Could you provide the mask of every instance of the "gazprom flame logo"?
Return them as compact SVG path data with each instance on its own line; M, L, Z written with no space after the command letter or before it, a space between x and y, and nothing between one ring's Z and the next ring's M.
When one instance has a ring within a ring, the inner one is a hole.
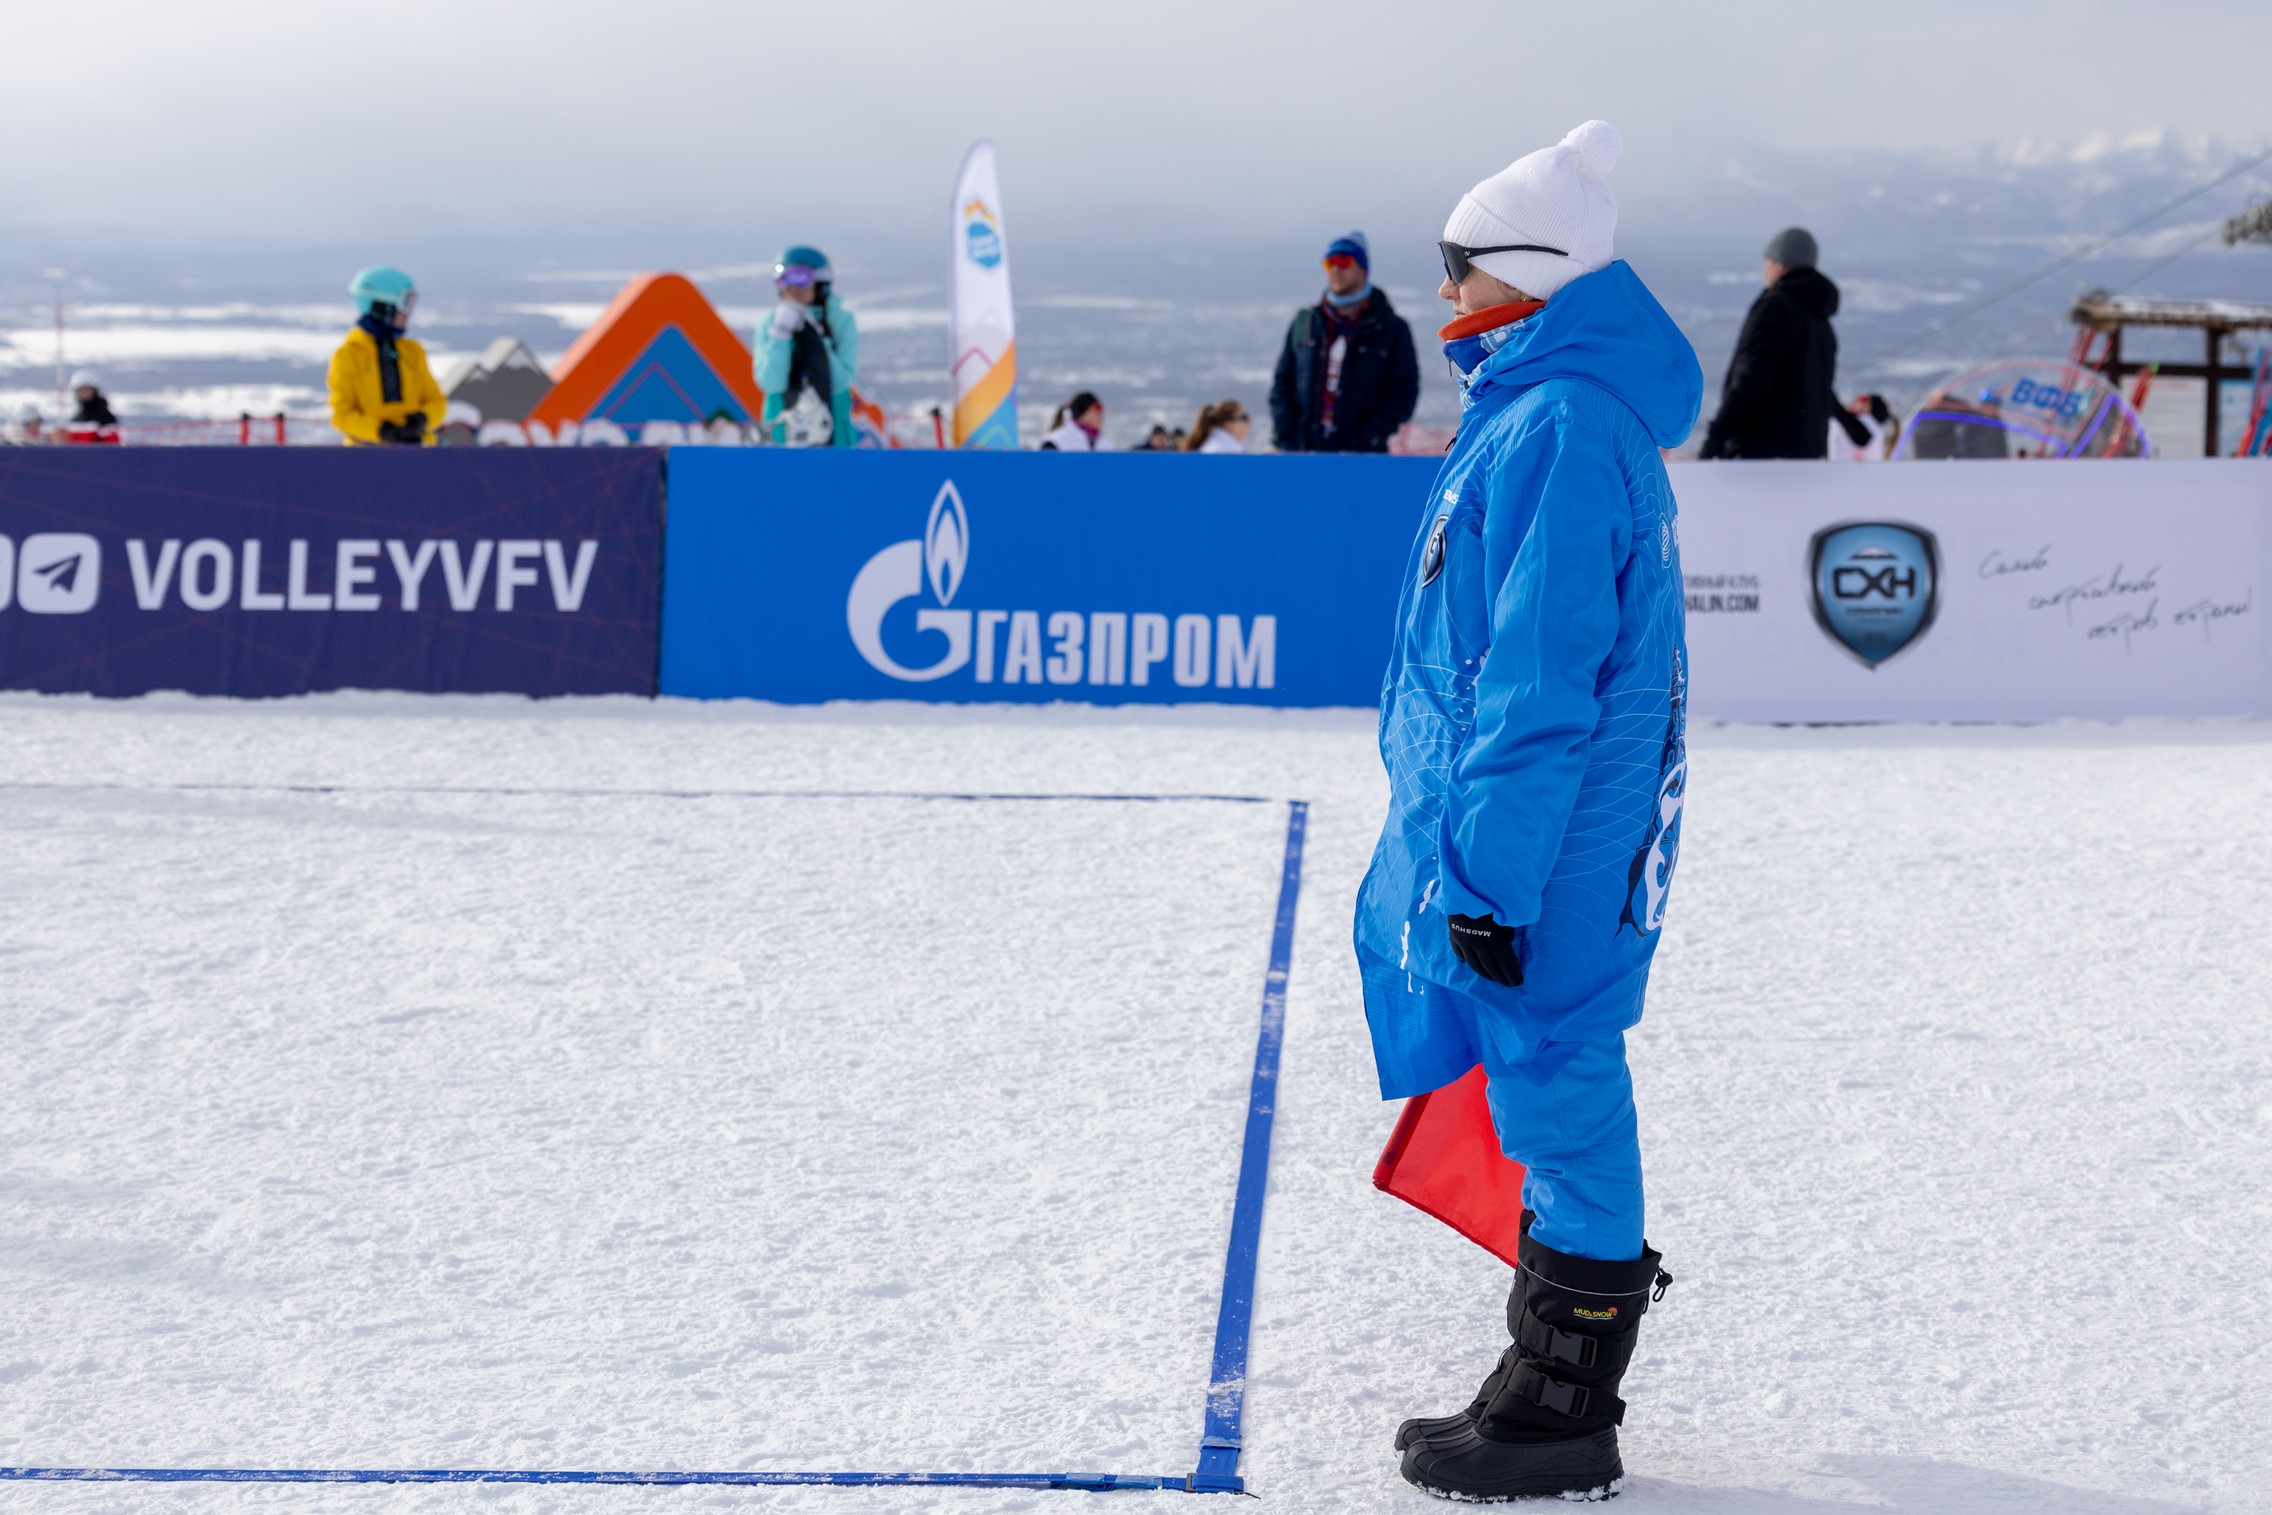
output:
M981 268L991 270L999 266L1003 259L1003 246L999 219L983 200L974 197L963 207L965 252L972 262Z
M924 536L924 559L926 575L935 596L941 606L950 604L961 582L968 558L968 516L951 480L943 484L930 509Z
M945 677L968 665L971 654L971 611L948 608L963 580L969 554L968 514L952 480L943 483L932 503L922 539L892 543L870 558L855 577L846 604L847 627L858 652L877 671L903 681L926 682ZM927 581L936 604L916 609L917 630L944 634L948 643L939 660L918 669L898 663L883 646L882 627L887 613L904 600L921 595Z
M1019 595L1031 608L1043 594L1063 605L1067 593L1089 603L1129 586L1061 582L1071 566L1009 534L975 593L965 583L970 557L970 518L956 485L949 479L935 493L919 537L890 543L865 561L854 576L845 604L845 621L853 647L868 666L892 680L928 684L960 673L974 686L1004 686L1000 698L1081 698L1075 688L1151 690L1153 697L1202 699L1186 691L1276 688L1278 617L1273 613L1019 608L1014 598L988 609L984 597Z

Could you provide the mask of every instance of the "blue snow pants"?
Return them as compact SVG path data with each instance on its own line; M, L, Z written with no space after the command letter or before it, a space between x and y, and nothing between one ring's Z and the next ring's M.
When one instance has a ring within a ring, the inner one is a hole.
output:
M1580 1257L1609 1261L1637 1260L1643 1249L1644 1200L1634 1100L1623 1035L1596 1043L1546 1043L1536 1060L1505 1067L1486 1065L1489 1104L1503 1151L1525 1166L1524 1203L1535 1214L1531 1234L1546 1246Z

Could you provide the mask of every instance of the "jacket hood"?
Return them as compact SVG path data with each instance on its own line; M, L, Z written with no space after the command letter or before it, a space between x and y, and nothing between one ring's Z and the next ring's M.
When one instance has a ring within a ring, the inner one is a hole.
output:
M1841 302L1837 285L1813 267L1789 269L1771 288L1792 298L1811 314L1826 319L1835 315Z
M1636 414L1659 447L1674 447L1686 439L1699 414L1704 385L1700 365L1688 340L1626 262L1622 260L1566 284L1478 368L1469 389L1469 404L1503 403L1517 391L1550 379L1580 379L1611 392Z

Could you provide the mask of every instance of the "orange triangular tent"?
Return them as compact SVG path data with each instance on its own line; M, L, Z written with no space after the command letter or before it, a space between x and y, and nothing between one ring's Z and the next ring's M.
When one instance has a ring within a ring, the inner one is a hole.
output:
M737 420L754 421L760 418L765 398L755 383L751 353L689 279L674 273L647 273L631 280L553 369L554 386L527 418L548 425L602 418L636 421L661 418L618 408L635 404L648 383L681 399L692 420L704 420L708 409L742 410Z

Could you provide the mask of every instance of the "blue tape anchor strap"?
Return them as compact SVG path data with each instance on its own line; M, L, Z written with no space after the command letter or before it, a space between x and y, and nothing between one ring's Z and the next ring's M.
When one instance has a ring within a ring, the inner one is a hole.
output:
M1190 1475L692 1471L0 1467L0 1482L294 1483L799 1486L943 1486L1100 1491L1133 1489L1242 1494L1245 1484L1238 1471L1256 1276L1308 805L1290 801L1280 888L1262 1000L1260 1025L1197 1466ZM1233 798L1212 796L1082 796L1089 799ZM1057 798L1019 795L997 799Z

